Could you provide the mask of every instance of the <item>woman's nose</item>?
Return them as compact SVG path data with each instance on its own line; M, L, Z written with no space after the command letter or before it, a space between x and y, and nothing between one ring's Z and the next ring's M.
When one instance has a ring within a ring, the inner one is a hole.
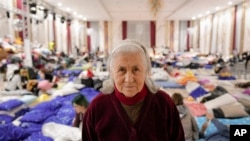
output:
M125 75L125 81L128 82L132 82L133 80L133 76L132 72L127 72Z

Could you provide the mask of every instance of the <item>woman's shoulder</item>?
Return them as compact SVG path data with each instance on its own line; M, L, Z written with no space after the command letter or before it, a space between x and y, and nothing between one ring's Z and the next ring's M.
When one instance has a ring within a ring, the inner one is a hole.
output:
M109 101L110 103L110 98L111 94L106 94L100 93L92 100L91 104L95 104L93 105L98 104L99 105L108 103Z
M155 94L153 95L154 99L154 102L159 102L163 104L164 105L168 105L168 107L171 106L169 107L175 106L175 105L172 100L169 94L166 92L162 90L160 90Z
M169 100L171 100L171 99L170 95L166 92L162 90L159 90L155 95L154 93L155 97L162 99Z

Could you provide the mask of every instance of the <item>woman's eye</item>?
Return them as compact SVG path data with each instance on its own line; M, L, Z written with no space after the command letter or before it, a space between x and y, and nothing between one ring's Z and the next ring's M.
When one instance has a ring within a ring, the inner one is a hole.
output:
M135 72L139 71L139 67L138 69L137 67L132 70Z
M119 71L120 72L124 72L127 71L123 68L120 68Z

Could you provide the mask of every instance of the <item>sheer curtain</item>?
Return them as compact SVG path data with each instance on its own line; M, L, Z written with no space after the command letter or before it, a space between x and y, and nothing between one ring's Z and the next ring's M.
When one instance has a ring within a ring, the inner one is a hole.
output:
M150 22L148 21L128 21L127 24L127 38L130 39L134 39L144 44L145 46L150 47Z
M249 18L250 10L250 4L249 2L246 6L245 21L244 37L244 38L243 42L244 40L243 49L242 51L244 52L245 51L250 51L249 47L250 45L250 39L249 41L250 37L250 16Z

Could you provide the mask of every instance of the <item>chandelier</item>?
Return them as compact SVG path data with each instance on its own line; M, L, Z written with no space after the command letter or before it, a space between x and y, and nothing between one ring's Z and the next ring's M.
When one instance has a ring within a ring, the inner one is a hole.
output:
M149 0L149 4L150 4L151 11L154 17L156 17L162 5L162 0Z

